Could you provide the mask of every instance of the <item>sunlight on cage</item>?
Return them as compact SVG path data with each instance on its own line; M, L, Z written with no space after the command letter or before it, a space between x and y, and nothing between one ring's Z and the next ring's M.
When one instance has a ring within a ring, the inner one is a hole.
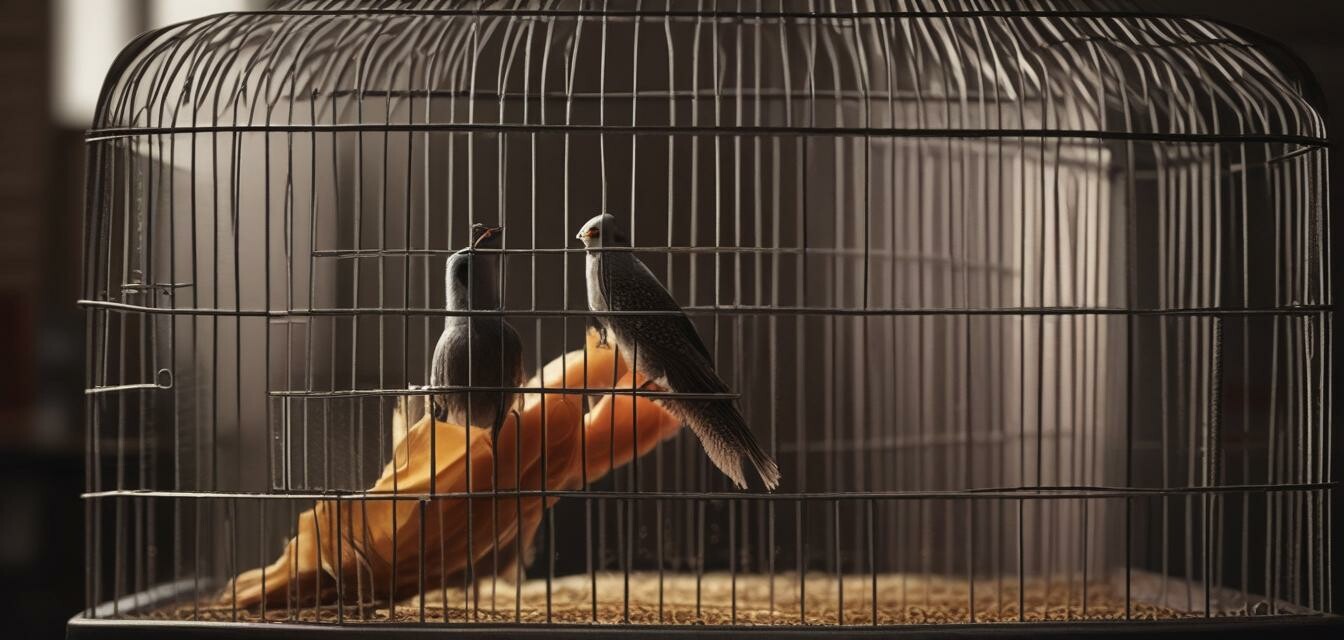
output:
M274 10L217 15L151 32L133 42L113 65L91 133L84 298L88 324L87 608L80 618L150 625L159 620L491 624L849 625L1196 618L1330 613L1331 330L1326 135L1306 79L1286 74L1278 48L1211 21L1146 16L1109 2L1084 10L1043 3L934 12L915 2L747 3L731 11L617 0L603 3L282 2ZM603 211L629 228L635 251L689 314L762 446L780 461L781 489L736 491L610 349L593 346L578 226ZM444 260L465 245L473 222L503 225L502 312L522 337L529 395L492 447L489 433L424 417L431 355L445 319Z

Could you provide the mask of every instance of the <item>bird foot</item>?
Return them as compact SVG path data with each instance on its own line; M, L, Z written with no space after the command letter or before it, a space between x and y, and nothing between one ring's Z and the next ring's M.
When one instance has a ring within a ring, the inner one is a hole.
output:
M600 320L594 319L590 319L590 328L596 333L598 338L595 347L602 349L610 349L611 347L608 338L608 329Z

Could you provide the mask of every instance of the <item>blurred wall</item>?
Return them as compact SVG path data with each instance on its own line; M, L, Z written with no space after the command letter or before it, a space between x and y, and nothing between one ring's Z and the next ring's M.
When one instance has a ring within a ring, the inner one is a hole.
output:
M42 295L41 250L31 239L40 237L48 171L45 160L48 152L47 129L32 124L47 121L47 60L45 55L47 10L45 3L5 1L0 9L6 17L0 21L0 53L0 79L8 89L0 93L0 138L4 152L0 154L0 334L7 337L0 342L0 361L10 364L0 374L0 421L7 425L26 421L33 404L34 380L30 373L34 362L34 308ZM0 443L17 435L9 429L0 429Z
M79 320L71 302L74 288L62 287L60 274L75 274L78 263L77 238L58 253L45 246L52 230L78 231L75 202L66 202L59 187L63 149L75 148L76 136L60 136L49 124L49 4L30 0L0 0L0 147L0 519L0 594L13 610L6 622L6 632L29 638L49 629L79 601L83 531L78 493L82 485L82 446L78 438L79 394ZM56 379L63 394L61 417L43 416L46 364L63 360L67 363ZM72 331L52 333L41 329L50 318Z
M83 82L100 83L110 59L90 68L84 59L62 60L58 27L60 17L90 17L80 12L92 5L101 16L118 16L116 24L94 21L92 28L109 30L119 42L152 25L178 21L217 10L259 7L265 0L0 0L0 600L12 606L0 636L20 638L63 637L65 621L84 604L84 511L79 495L84 486L85 444L82 431L84 318L74 303L80 295L84 161L83 132L87 125L69 114L83 112L58 106L65 98L57 83L61 63L70 62Z

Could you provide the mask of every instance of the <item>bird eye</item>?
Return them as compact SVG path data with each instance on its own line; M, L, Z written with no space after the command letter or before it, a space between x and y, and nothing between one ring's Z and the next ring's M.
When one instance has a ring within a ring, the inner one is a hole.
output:
M589 238L600 238L600 228L591 228L588 233Z

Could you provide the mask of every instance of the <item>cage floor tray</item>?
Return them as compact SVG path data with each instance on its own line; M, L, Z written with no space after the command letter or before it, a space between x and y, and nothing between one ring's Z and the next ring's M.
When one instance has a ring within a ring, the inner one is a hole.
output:
M973 592L967 581L898 574L845 576L842 591L835 576L809 574L801 590L796 575L765 576L712 573L703 575L642 573L599 573L567 576L550 581L549 604L546 580L528 580L519 589L503 581L482 583L473 608L461 586L427 594L422 605L418 597L393 607L350 604L268 609L263 617L260 611L180 603L139 613L135 617L161 620L309 622L546 623L704 625L873 625L879 625L1124 619L1126 614L1124 585L1097 580L1084 585L1080 579L1028 580L1019 587L1016 579L976 581ZM1131 583L1129 614L1132 619L1155 620L1204 617L1204 592L1184 581L1138 575ZM1213 600L1213 616L1247 616L1243 605ZM1263 605L1253 605L1255 615Z

